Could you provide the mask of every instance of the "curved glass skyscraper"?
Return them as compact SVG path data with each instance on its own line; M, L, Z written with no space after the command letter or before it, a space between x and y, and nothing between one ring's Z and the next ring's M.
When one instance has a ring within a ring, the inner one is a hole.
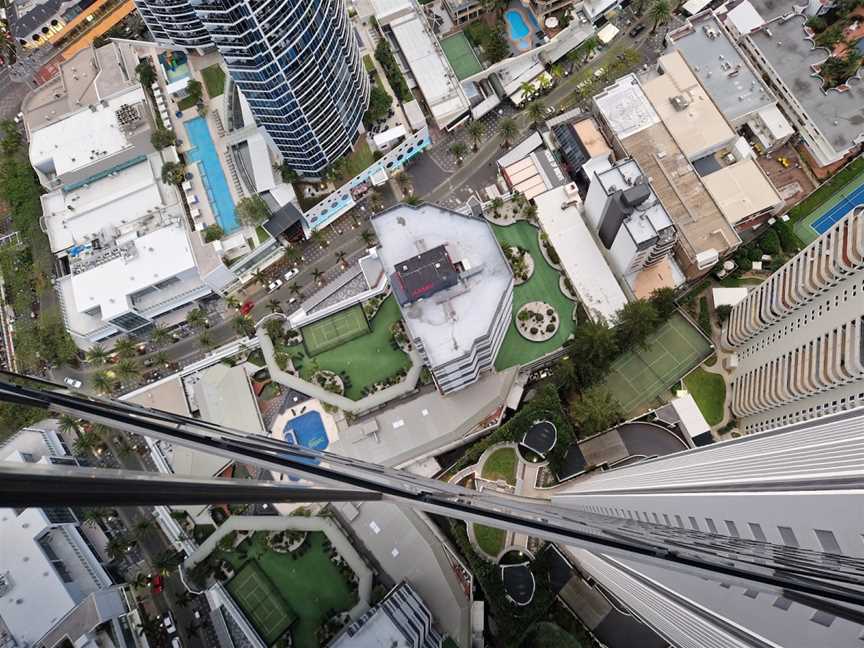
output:
M136 4L146 25L157 42L185 49L200 49L212 47L212 42L209 34L187 0L138 0Z
M266 129L290 167L301 174L316 175L350 149L367 106L370 88L368 78L363 69L358 47L343 0L176 0L192 9L210 41L222 54L232 78L249 103L258 123ZM166 23L187 15L183 9L175 8L176 14L161 16L162 31L178 46L191 46L171 37ZM136 0L145 18L157 15L163 0Z

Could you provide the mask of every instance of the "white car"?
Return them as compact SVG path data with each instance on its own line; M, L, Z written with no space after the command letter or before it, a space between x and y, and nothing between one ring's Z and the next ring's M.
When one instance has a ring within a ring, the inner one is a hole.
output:
M183 648L183 645L179 637L175 636L171 639L171 648Z
M267 288L267 293L271 293L279 289L283 285L283 281L280 279L276 279L268 285Z
M170 612L166 612L163 617L163 624L168 634L172 635L176 634L177 630L176 626L174 622L173 616Z
M64 382L66 385L75 389L80 389L82 386L82 381L69 377L65 377Z
M299 271L297 268L292 268L292 269L285 273L284 278L286 281L290 281L293 277L297 275Z

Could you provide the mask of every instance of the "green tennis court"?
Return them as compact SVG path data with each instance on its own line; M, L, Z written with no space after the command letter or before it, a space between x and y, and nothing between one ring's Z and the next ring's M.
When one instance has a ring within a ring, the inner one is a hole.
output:
M369 333L369 326L361 305L359 304L301 328L303 342L308 355L312 356L334 348L356 338Z
M712 349L708 340L680 314L677 313L649 338L647 349L636 348L622 355L614 362L604 385L621 405L625 413L633 413L647 405L672 386L710 354Z
M261 636L268 645L272 644L283 635L295 620L295 615L276 587L255 561L249 561L227 584L228 590L246 613Z
M440 41L440 44L457 77L460 81L479 72L483 69L468 40L464 33L460 32L456 34Z
M794 231L805 245L812 242L858 206L864 204L864 159L857 158L790 211L790 215L794 221Z

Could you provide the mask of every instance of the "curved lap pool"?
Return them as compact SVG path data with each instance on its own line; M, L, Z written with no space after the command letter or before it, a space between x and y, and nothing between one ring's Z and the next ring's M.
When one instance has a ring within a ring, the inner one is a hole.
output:
M529 35L529 28L524 19L520 11L511 9L506 12L505 16L508 26L509 35L512 40L520 40Z

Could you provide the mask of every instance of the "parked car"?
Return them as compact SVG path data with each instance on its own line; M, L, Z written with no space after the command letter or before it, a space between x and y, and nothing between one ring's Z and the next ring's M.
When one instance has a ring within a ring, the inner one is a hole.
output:
M646 27L644 24L638 24L632 28L629 32L629 37L634 38L644 31Z
M250 299L246 299L248 300L244 301L240 308L240 313L244 316L248 315L254 307L254 302Z
M183 645L179 637L175 636L171 639L171 648L183 648Z
M173 617L172 613L170 611L163 614L163 624L168 634L172 635L176 634L177 630Z
M281 288L283 284L282 280L277 278L273 281L267 285L267 293L271 293Z
M80 389L82 386L82 381L69 377L65 377L63 382L67 385L75 389Z
M162 575L158 574L153 576L150 583L151 587L151 591L154 593L161 593L164 588L164 579Z
M293 277L297 275L299 271L296 267L291 269L285 273L284 278L286 281L290 281Z

